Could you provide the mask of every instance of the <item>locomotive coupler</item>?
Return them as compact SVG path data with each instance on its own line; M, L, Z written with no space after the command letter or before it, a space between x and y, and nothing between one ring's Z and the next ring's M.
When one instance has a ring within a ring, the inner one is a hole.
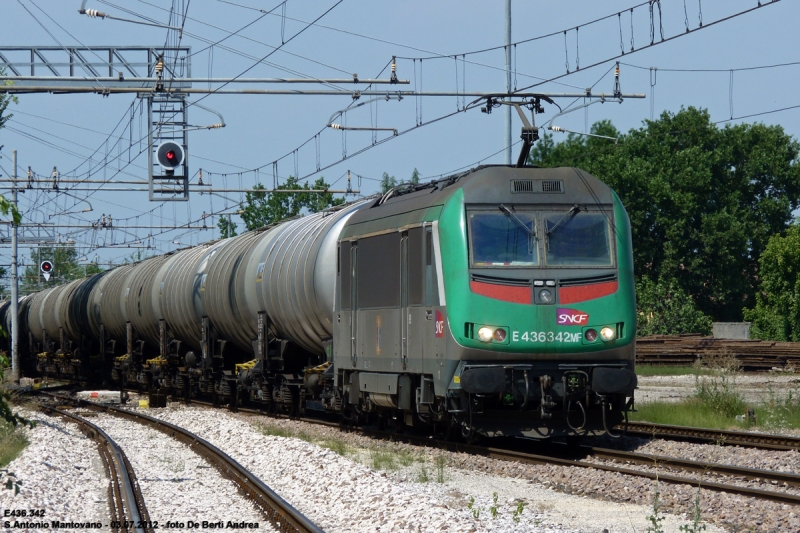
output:
M548 375L544 375L539 377L541 393L541 398L540 415L543 420L552 418L552 409L556 404L552 401L552 397L547 392L550 388L552 384L552 377Z

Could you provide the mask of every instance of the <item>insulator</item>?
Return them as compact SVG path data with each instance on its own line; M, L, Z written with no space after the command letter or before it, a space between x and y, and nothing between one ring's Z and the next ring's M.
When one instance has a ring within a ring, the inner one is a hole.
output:
M95 9L87 9L85 12L86 15L92 18L105 18L105 13Z
M341 129L341 125L337 124L331 124L330 127L334 129Z

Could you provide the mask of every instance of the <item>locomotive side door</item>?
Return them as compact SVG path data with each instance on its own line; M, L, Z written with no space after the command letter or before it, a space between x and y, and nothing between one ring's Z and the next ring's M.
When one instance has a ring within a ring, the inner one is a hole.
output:
M350 301L351 305L350 320L350 350L352 367L355 368L357 365L357 357L358 353L357 349L358 317L358 294L357 271L357 253L358 249L357 242L353 242L350 251L350 274L351 278L350 287Z
M401 335L400 350L400 360L403 370L407 370L408 362L409 334L409 324L410 318L408 304L408 232L404 231L401 235L401 274L400 285L401 291L400 314L400 331Z

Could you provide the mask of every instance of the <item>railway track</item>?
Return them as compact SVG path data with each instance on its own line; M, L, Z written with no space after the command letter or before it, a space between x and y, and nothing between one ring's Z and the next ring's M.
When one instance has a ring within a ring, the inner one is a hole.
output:
M708 429L680 426L664 425L641 422L629 422L627 426L627 434L637 436L723 445L730 445L782 451L789 450L800 450L800 438L787 436L737 431ZM625 429L625 425L619 425L616 429L620 430Z
M89 401L69 399L75 405L95 412L106 413L150 427L166 434L185 444L196 453L203 457L225 477L233 481L242 492L246 494L276 528L281 533L323 533L325 532L232 458L201 437L185 429L143 414L107 405L96 404ZM59 400L66 400L62 395L48 395Z
M79 425L82 432L97 443L105 469L111 481L109 485L110 530L123 533L155 533L134 471L128 459L122 449L101 429L78 414L67 412L63 410L45 407L45 412L50 415L63 417Z
M528 464L557 465L567 467L590 468L678 484L701 485L704 489L800 506L800 496L790 493L715 481L707 478L708 474L745 481L789 487L800 487L800 475L795 474L698 461L585 446L569 450L551 446L543 453L533 453L520 448L520 442L502 447L479 446L409 434L389 432L357 427L342 427L339 423L312 418L270 414L258 409L238 408L239 412L276 418L290 418L312 424L338 428L375 439L392 441L503 460ZM800 450L800 439L773 435L659 425L644 423L629 423L629 434L706 443L747 446L773 450ZM130 417L153 421L175 430L186 432L178 427L131 411L86 403L94 409L107 410ZM700 473L702 478L675 475L669 471L680 471L694 474ZM192 403L206 407L213 407L212 403L193 400ZM650 470L639 470L629 467L630 464L643 465ZM608 462L624 463L625 465L608 464ZM593 459L605 462L587 460Z
M800 487L800 475L788 473L689 460L672 457L635 453L581 445L577 450L550 446L545 453L539 454L519 449L519 442L507 447L486 447L435 439L430 437L374 430L360 427L345 427L344 430L369 437L427 447L528 464L557 465L568 467L590 468L678 484L701 485L704 489L800 506L800 496L790 493L720 482L707 479L708 474L764 484L776 484L788 487ZM620 463L629 463L652 467L657 471L638 470L624 466L587 461L589 458ZM293 419L314 424L340 428L339 423L303 417ZM290 418L284 415L271 415L255 409L238 409L242 413L280 418ZM679 471L702 474L702 478L679 476L668 472ZM211 407L210 403L192 401L201 405ZM797 449L788 447L768 449Z

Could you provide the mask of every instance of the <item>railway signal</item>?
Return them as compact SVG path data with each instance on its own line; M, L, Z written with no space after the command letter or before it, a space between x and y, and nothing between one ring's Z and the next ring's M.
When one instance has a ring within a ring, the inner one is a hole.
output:
M172 141L165 141L157 148L157 161L165 170L168 173L174 172L174 169L182 164L184 159L184 151L181 145Z
M53 270L53 263L48 260L43 260L40 265L40 269L45 280L48 282Z

